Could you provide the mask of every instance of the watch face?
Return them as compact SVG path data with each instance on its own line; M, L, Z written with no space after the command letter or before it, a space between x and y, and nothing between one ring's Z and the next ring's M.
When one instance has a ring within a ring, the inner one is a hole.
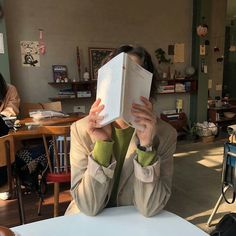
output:
M142 146L139 144L138 147L138 149L142 151L146 151L146 147Z
M151 152L152 150L152 146L147 146L149 147L141 146L139 143L138 148L139 150L147 152Z

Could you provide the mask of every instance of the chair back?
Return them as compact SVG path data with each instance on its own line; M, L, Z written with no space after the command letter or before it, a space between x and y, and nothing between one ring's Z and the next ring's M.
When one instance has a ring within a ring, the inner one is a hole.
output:
M22 118L30 117L29 116L29 112L37 110L52 110L60 112L62 111L62 105L60 101L55 101L57 102L40 103L33 103L25 102L27 103L22 103L20 111L21 117Z
M5 135L7 136L0 137L0 167L2 167L6 166L7 168L7 172L8 182L7 186L3 185L5 186L0 187L0 192L2 192L7 191L12 192L13 187L12 184L13 181L11 164L14 163L15 159L14 141L12 136L10 135Z
M48 110L52 110L60 112L62 111L62 105L60 101L57 101L55 102L41 103L41 104L43 108L43 109Z
M42 104L38 103L31 103L25 102L27 103L22 103L20 111L21 117L22 118L30 117L29 116L29 112L36 110L39 110L43 109L43 108Z
M42 126L40 131L43 137L43 140L49 168L50 173L69 173L70 171L69 156L70 129L70 125L66 125L62 126ZM50 155L49 146L47 141L47 137L52 137L53 160L54 161L51 160Z

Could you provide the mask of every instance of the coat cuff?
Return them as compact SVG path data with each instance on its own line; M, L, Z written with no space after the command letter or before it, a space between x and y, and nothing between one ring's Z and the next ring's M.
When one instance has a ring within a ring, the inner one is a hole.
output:
M144 167L137 161L137 157L133 160L134 162L134 173L136 178L142 182L147 183L151 183L155 181L160 175L160 167L159 156L157 156L157 161L155 162L151 165Z
M89 156L88 159L88 169L87 167L88 174L100 183L103 184L109 180L113 178L115 168L116 164L116 161L112 162L108 167L105 167L100 165L94 160L92 156Z

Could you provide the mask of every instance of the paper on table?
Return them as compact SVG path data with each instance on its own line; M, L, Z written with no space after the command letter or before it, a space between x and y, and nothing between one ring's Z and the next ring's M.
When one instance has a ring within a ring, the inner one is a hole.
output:
M3 33L0 33L0 54L4 54L4 42Z

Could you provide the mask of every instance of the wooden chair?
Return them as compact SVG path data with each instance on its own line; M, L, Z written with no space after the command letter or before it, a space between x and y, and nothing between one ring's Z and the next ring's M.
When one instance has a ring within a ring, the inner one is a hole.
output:
M29 113L30 111L39 110L52 110L61 112L62 110L62 105L60 101L55 101L57 102L40 103L33 103L25 102L27 103L22 103L20 111L21 117L22 118L29 117Z
M68 143L70 132L70 125L66 126L41 126L41 132L43 136L43 140L46 154L48 162L49 171L46 175L46 181L54 183L54 217L58 216L59 198L59 183L71 182L70 166L69 161L69 150ZM53 152L53 160L51 160L50 155L49 146L46 138L49 136L53 137L52 138ZM63 140L63 149L62 147L59 154L58 147L58 139ZM43 199L41 198L40 200L38 213L40 214L41 210L41 207Z
M60 101L57 101L55 102L41 103L41 104L43 108L43 109L48 110L52 110L61 112L62 110L62 105Z
M14 163L15 159L15 154L14 141L12 136L10 135L5 135L7 136L0 137L0 167L2 167L6 166L7 168L7 180L8 180L6 185L0 186L0 192L10 192L12 195L14 188L16 191L18 204L20 219L21 224L25 224L25 219L23 206L22 199L20 181L17 175L13 175L12 170L12 164ZM15 179L15 183L14 185L14 181Z

